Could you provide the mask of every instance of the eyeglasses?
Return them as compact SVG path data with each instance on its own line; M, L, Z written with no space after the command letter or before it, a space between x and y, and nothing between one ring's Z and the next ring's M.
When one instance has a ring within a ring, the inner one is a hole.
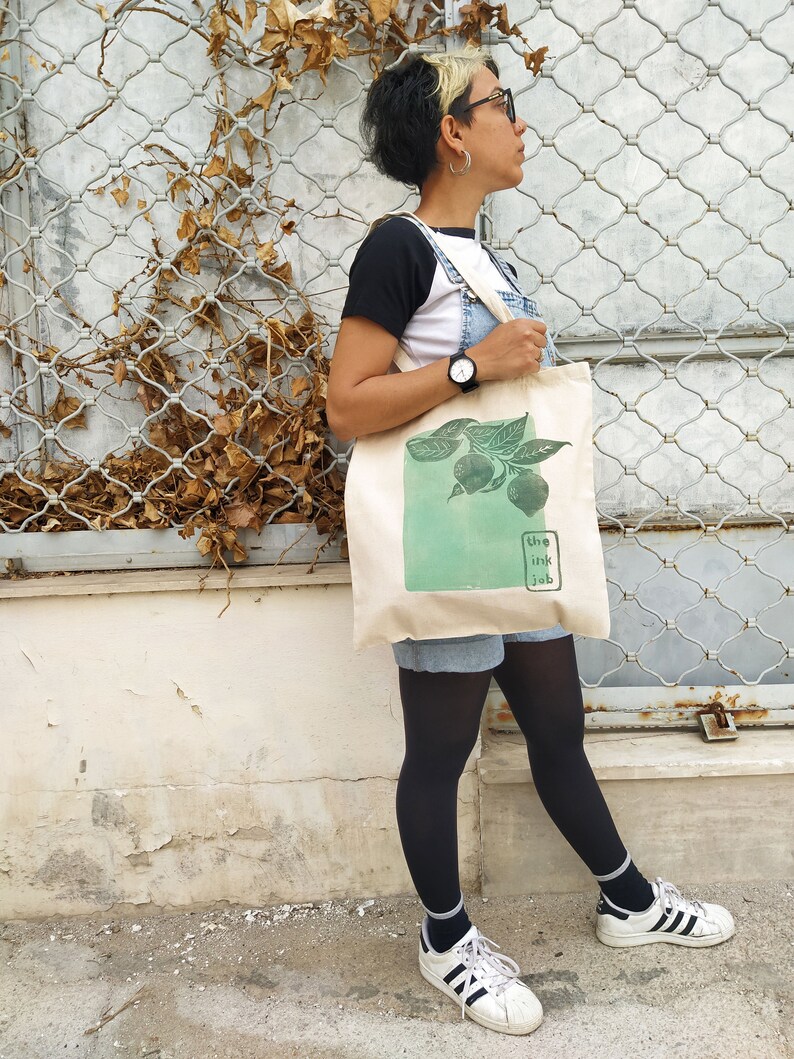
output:
M515 107L511 88L500 89L486 97L470 104L463 108L463 113L483 104L494 101L498 99L502 99L504 104L504 110L511 124L515 124L516 118Z

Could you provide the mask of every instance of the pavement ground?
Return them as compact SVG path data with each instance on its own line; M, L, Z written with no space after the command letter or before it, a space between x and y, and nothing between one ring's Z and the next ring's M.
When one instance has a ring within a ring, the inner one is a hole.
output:
M456 1006L422 979L416 967L420 908L415 899L366 899L248 909L236 907L159 915L97 916L0 925L0 1059L111 1059L436 1059L513 1059L794 1059L794 898L791 885L713 885L685 895L724 904L735 914L738 934L725 944L701 951L659 944L628 950L607 949L593 936L595 893L467 900L473 922L520 964L524 978L542 1000L546 1016L541 1027L527 1038L498 1035L462 1018Z

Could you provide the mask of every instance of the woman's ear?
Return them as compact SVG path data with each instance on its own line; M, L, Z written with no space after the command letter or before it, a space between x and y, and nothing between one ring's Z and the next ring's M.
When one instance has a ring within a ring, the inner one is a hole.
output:
M447 114L442 117L440 124L440 130L439 143L444 143L457 153L462 145L462 138L460 134L460 125L452 115Z

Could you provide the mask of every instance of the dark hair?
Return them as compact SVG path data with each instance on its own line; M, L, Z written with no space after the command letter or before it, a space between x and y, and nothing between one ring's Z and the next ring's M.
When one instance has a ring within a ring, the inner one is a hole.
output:
M369 88L360 121L360 129L365 148L365 157L384 175L421 189L428 175L437 164L436 150L442 113L438 63L444 64L445 56L433 56L432 62L415 53L385 71ZM498 68L492 57L468 51L464 53L448 53L459 77L461 55L471 62L471 74L464 90L453 99L446 110L466 126L471 126L474 112L463 113L463 108L470 102L471 78L484 65L498 77ZM442 67L442 78L447 73Z

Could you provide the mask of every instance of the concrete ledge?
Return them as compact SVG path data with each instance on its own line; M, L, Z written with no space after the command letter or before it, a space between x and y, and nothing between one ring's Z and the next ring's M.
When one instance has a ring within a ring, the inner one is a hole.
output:
M794 731L773 729L741 733L739 739L727 745L708 745L693 733L589 733L585 748L624 842L641 870L650 877L661 875L680 885L789 879L794 871L794 852L791 841L794 795ZM487 896L575 892L594 888L592 876L548 818L532 783L523 742L510 736L487 745L478 764L481 803L482 893Z
M585 749L596 777L601 780L785 774L794 774L794 729L767 729L742 730L738 739L723 743L707 743L693 731L652 731L632 733L602 731L586 733ZM479 762L480 779L483 784L503 784L532 783L523 737L510 735L491 742Z
M351 580L349 562L337 562L310 564L286 564L275 566L233 567L231 582L225 570L176 569L172 570L141 570L54 574L14 578L0 578L0 599L85 595L106 595L184 591L212 590L225 591L228 583L230 588L262 588L336 584L349 584Z

